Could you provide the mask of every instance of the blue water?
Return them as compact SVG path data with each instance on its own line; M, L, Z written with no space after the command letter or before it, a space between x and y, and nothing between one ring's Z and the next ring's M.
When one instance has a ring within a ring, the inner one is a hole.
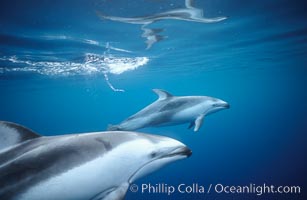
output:
M156 96L150 89L159 88L166 90L175 95L207 95L222 99L230 103L231 108L206 117L202 128L196 133L187 129L188 124L176 126L156 128L148 128L142 131L176 138L190 147L194 154L189 158L172 164L135 182L140 186L145 183L174 185L198 183L207 187L211 184L240 185L258 184L281 185L297 185L303 188L301 194L267 194L259 196L255 194L218 194L213 192L209 194L151 194L133 193L128 191L126 199L306 199L307 117L307 28L306 5L304 1L276 0L263 1L241 0L224 1L216 0L194 0L198 8L203 8L206 17L228 16L226 20L218 23L206 24L174 20L167 20L156 22L151 26L165 29L161 34L168 37L147 49L139 25L128 24L100 19L96 14L96 10L110 15L128 17L147 15L183 7L184 1L157 1L151 0L129 1L120 0L56 1L47 0L41 1L20 1L12 0L0 2L0 119L22 124L44 135L53 135L104 130L109 123L116 124L155 100Z

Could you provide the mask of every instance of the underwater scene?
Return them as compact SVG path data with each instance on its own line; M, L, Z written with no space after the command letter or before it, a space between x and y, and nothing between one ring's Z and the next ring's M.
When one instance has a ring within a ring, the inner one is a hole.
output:
M53 200L100 200L125 199L130 200L197 199L231 200L240 199L306 199L307 117L307 5L306 1L274 0L261 1L251 0L136 0L131 1L119 0L40 0L15 1L1 0L0 8L0 199Z

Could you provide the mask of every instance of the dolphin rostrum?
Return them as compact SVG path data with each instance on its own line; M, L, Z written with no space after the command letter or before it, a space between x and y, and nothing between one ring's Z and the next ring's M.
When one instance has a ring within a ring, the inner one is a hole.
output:
M185 0L185 8L171 10L151 15L147 16L139 17L125 17L109 16L97 11L97 15L102 19L106 19L120 22L134 24L138 24L142 25L142 29L144 32L141 36L146 38L147 48L148 50L152 45L154 43L166 37L160 36L162 35L157 35L157 37L153 37L152 33L149 28L144 28L148 25L161 20L177 20L197 22L204 23L213 23L222 21L228 18L224 17L220 17L208 18L204 17L203 10L193 6L193 0Z
M142 176L154 171L167 164L177 160L185 158L191 155L191 150L179 141L166 137L133 132L123 132L119 131L109 132L98 132L79 134L74 134L55 136L41 136L22 126L9 122L0 121L0 199L11 200L106 200L120 200L124 198L130 183Z
M159 89L152 89L157 94L159 98L154 102L140 111L126 119L118 125L109 125L108 129L109 131L122 130L135 130L147 127L162 126L174 125L179 124L186 123L190 123L189 129L190 128L194 127L194 132L198 131L202 124L205 116L207 115L230 107L228 103L219 99L211 97L205 96L174 96L167 92Z

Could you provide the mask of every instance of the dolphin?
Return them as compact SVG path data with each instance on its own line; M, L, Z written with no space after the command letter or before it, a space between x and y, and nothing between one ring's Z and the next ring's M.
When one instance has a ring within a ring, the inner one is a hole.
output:
M221 110L229 108L231 106L226 102L216 98L205 96L174 96L168 92L160 89L152 89L158 96L158 100L157 100L140 111L126 119L118 125L109 125L108 129L109 131L128 130L135 130L147 127L166 126L186 123L190 123L189 129L193 127L195 132L199 130L203 122L205 116Z
M222 21L228 18L226 17L220 17L208 18L204 17L203 10L204 9L200 9L193 6L193 0L185 0L185 8L175 9L147 16L139 17L127 17L109 16L104 14L97 10L97 14L101 19L105 19L124 23L134 24L138 24L143 25L142 30L144 31L143 36L146 35L146 30L144 30L146 26L155 22L162 20L176 20L196 22L203 23L214 23ZM147 49L149 49L152 45L152 43L157 42L161 40L152 39L152 35L148 35L146 43L147 43ZM161 36L158 37L161 38ZM147 30L149 29L148 27Z
M11 200L114 200L120 200L124 198L130 183L143 176L158 169L167 164L191 156L191 150L179 141L166 137L135 132L123 132L119 131L111 132L99 132L53 136L42 136L23 126L10 122L0 121L0 199Z

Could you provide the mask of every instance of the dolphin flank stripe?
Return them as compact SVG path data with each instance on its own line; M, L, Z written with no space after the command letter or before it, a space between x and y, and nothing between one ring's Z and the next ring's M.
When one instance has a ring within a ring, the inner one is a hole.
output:
M191 99L187 101L187 99L186 99L182 97L183 98L176 98L175 100L171 101L170 101L159 110L160 112L167 111L179 108L184 109L188 108L191 104L192 103L197 104L195 103L200 103L200 100L196 99Z
M0 178L0 188L2 188L0 192L0 199L9 199L13 195L12 191L19 193L25 192L29 187L40 183L51 177L53 173L61 174L83 163L91 160L98 156L103 155L107 149L99 141L92 138L87 139L87 144L82 140L84 139L77 136L71 136L69 139L70 145L64 148L60 148L62 144L67 142L66 138L61 140L49 138L39 138L39 140L34 140L28 143L23 144L18 149L18 151L27 150L17 159L10 163L6 164L0 168L0 174L3 174ZM40 150L46 145L53 146L53 151L44 151ZM30 153L38 154L36 160L32 160L28 159ZM0 157L6 157L11 156L4 153ZM20 180L16 184L16 176ZM25 178L31 175L31 179ZM75 148L77 144L79 148ZM11 154L10 150L7 154ZM79 142L82 145L78 145ZM33 149L30 151L27 149Z

